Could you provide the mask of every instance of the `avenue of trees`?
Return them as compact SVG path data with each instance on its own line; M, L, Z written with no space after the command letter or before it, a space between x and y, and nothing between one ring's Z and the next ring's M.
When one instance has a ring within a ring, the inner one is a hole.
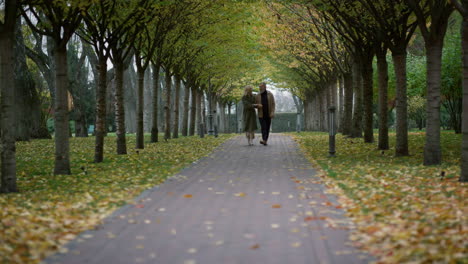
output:
M226 108L231 108L241 94L237 88L260 80L261 66L259 52L259 42L252 29L260 22L253 14L254 6L242 1L223 1L186 0L168 1L142 0L64 1L38 0L10 1L0 1L2 22L0 26L1 60L1 97L2 171L1 192L17 192L16 177L15 141L37 138L52 138L48 131L52 129L55 142L55 159L54 174L70 174L69 137L73 134L78 137L86 137L90 131L95 137L95 163L104 161L104 138L109 131L116 131L116 154L127 154L126 133L136 133L136 145L131 148L144 149L144 131L151 131L151 143L159 142L158 133L163 132L165 140L195 134L202 124L207 124L206 116L210 113L222 112L219 122L220 132L227 132L227 117L224 113ZM51 117L53 122L46 123Z
M377 142L380 150L389 150L389 130L393 124L396 132L395 156L406 156L411 154L408 148L408 131L411 124L427 131L423 164L438 165L443 159L440 136L442 125L463 134L460 182L468 180L468 0L400 0L396 1L344 0L285 1L185 0L158 1L154 0L2 0L0 4L0 33L1 175L0 192L17 192L15 141L51 137L48 131L53 130L55 145L54 174L70 174L70 136L85 137L91 132L95 137L94 162L104 162L104 138L110 130L116 134L116 153L126 155L129 147L143 150L145 146L144 131L151 132L150 144L158 142L160 133L164 133L164 140L193 135L201 129L212 128L215 122L220 132L230 132L228 117L241 96L243 86L270 79L292 91L297 105L303 107L306 130L328 130L328 106L338 105L339 131L348 137L361 138L368 143ZM136 133L136 146L127 146L127 133ZM378 139L373 137L377 127Z
M267 29L263 35L265 44L272 50L270 61L277 66L272 78L286 87L292 87L292 92L304 100L305 130L328 130L328 107L338 105L339 131L350 137L362 137L365 142L378 142L378 149L389 150L389 124L394 124L396 135L395 156L406 156L411 154L408 148L408 132L411 122L421 129L425 128L424 166L441 164L443 156L440 137L442 125L463 134L461 181L467 181L468 173L467 166L468 160L466 114L462 116L462 109L466 112L468 107L467 54L467 14L468 1L427 0L419 1L406 0L394 1L347 0L343 1L320 0L316 1L267 1L269 11L264 17ZM374 139L373 129L378 127L378 138Z

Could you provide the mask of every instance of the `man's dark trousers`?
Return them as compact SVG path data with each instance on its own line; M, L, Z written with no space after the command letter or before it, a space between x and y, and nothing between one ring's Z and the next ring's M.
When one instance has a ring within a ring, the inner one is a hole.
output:
M270 130L271 122L271 118L269 117L265 118L264 116L263 118L259 118L260 125L261 125L262 138L265 143L268 139Z

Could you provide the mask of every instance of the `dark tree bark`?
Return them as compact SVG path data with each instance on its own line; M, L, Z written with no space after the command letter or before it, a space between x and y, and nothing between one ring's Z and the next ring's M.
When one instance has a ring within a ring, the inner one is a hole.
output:
M339 76L338 91L338 95L337 100L338 98L337 119L338 123L337 125L338 129L337 132L342 133L342 129L344 108L344 85L342 75L340 78Z
M165 124L164 131L165 135L164 137L166 140L171 138L171 110L170 112L171 106L171 92L172 80L170 70L167 66L165 72L165 98L166 96L164 111L165 109Z
M177 73L175 76L175 85L174 90L175 88L174 101L174 113L173 132L173 138L178 138L179 134L179 119L180 97L181 83L181 79L179 75Z
M368 143L372 143L374 141L373 130L373 69L372 64L374 53L371 48L365 50L361 57L362 65L362 69L361 69L363 85L362 84L363 94L364 118L364 142Z
M460 182L468 182L468 117L468 55L468 2L464 0L464 12L462 12L463 16L462 29L462 36L463 64L463 106L462 131L462 150L461 167Z
M190 107L189 103L190 97L190 86L189 82L186 82L184 88L184 95L183 106L182 125L182 132L181 130L182 136L188 136L189 128L188 130L189 124L189 111Z
M14 66L14 61L13 52L14 46L16 17L18 5L17 1L11 0L5 1L5 12L3 22L0 22L0 83L1 95L0 99L1 113L0 122L2 150L1 151L1 173L0 192L5 193L14 192L18 192L16 181L16 154L15 131L15 116L13 104L15 95Z
M195 85L193 85L190 87L191 91L191 104L190 119L189 132L189 136L194 136L195 132L196 119L197 107L197 97L198 97L197 93L197 89Z
M144 149L144 112L143 114L144 106L144 80L145 70L140 67L137 67L138 84L137 89L137 116L136 120L137 124L136 141L136 148L139 149Z
M122 155L127 154L126 137L125 114L125 110L124 103L125 105L124 94L124 88L123 90L124 82L124 71L125 69L123 61L119 61L114 62L115 70L115 110L116 132L117 154Z
M426 115L427 119L426 130L426 139L424 151L424 165L433 165L440 164L442 160L442 157L440 141L440 108L441 102L440 98L441 88L441 63L443 42L443 38L441 39L431 40L435 42L426 43L427 81L427 94Z
M352 121L352 125L351 138L357 138L362 137L362 126L363 108L362 87L361 64L360 62L356 61L353 66L353 75L354 97L354 108Z
M157 64L152 64L153 70L153 89L152 120L151 139L151 143L159 142L158 141L158 132L159 134L158 125L158 103L159 97L160 83L159 76L160 64L156 63Z
M107 58L104 56L99 56L98 61L97 69L99 73L98 76L98 82L96 90L96 104L95 139L95 153L94 162L99 163L103 161L104 138L107 131L106 124L106 120L107 82Z
M396 80L396 139L395 156L409 156L408 143L408 126L407 107L407 103L406 62L406 50L399 53L393 52L392 56L394 65Z
M352 73L346 73L343 75L344 87L344 110L342 126L343 128L343 132L342 130L343 135L349 136L351 135L352 127L352 123L353 101L353 94Z
M110 44L112 56L111 57L112 63L114 64L115 80L115 113L116 135L117 154L122 155L127 154L126 134L125 101L124 81L125 71L131 64L132 56L131 57L132 46L128 44L123 46L120 42L114 42ZM121 41L125 43L131 42L132 38L125 35L124 40ZM131 33L136 35L136 32Z
M204 92L202 89L198 89L197 94L198 95L197 100L197 105L196 109L197 113L197 130L199 134L201 132L200 129L202 123L204 129L206 125L204 115L205 117L205 109L204 96Z
M379 117L379 127L378 150L389 150L388 120L388 64L386 58L387 49L378 47L376 53L377 57L378 79L378 87L379 93L378 97L379 103L378 113Z
M71 174L69 152L69 118L68 89L68 69L66 44L62 45L57 45L55 52L55 62L57 66L56 73L56 92L54 112L55 120L54 118L55 132L55 163L54 174Z

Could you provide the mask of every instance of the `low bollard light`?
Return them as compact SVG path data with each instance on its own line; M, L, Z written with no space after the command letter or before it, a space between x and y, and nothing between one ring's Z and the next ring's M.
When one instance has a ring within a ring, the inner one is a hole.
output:
M329 110L329 157L335 157L335 137L336 133L335 120L335 113L336 107L334 106L330 106L328 110Z

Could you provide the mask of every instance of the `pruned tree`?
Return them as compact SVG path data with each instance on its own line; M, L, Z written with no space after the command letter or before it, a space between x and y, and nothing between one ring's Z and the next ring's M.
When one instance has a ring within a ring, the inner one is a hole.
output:
M70 168L69 147L69 113L70 109L69 102L69 91L67 53L67 44L72 36L81 24L83 15L91 5L91 1L72 1L32 0L27 2L22 9L22 14L31 29L43 35L50 36L53 40L55 45L54 50L56 70L55 89L54 119L55 131L55 159L54 174L71 174Z
M123 1L104 0L94 4L85 14L84 19L84 24L79 32L81 38L92 46L97 57L97 65L96 65L98 80L96 90L96 108L95 131L95 153L94 162L98 163L103 161L104 157L104 137L107 132L106 118L107 116L107 61L111 56L111 48L120 47L117 45L130 45L122 42L126 34L131 34L132 30L136 23L134 18L139 16L141 10L127 10L125 8L129 1ZM125 133L121 133L122 129L125 130L119 121L119 135L117 144L119 148L120 153L124 153L126 149L125 144ZM122 59L126 58L126 54L119 54L115 53L115 58ZM118 111L118 120L121 121L120 111L123 111L119 104ZM120 100L120 92L118 95Z
M388 137L388 126L387 122L388 108L388 65L386 59L387 49L391 49L393 61L395 66L395 73L397 81L396 108L397 115L396 134L397 139L395 153L396 156L405 156L409 154L408 147L407 113L406 76L406 50L417 24L410 21L412 13L411 9L401 0L391 3L387 1L381 1L359 0L373 18L374 27L376 36L379 40L375 46L377 61L379 85L379 148L384 150L389 148Z
M440 139L440 111L441 97L441 66L443 42L446 32L449 18L454 9L452 5L446 0L425 0L421 1L409 0L405 0L414 12L417 19L420 31L425 41L425 47L427 62L427 111L426 138L424 152L424 165L430 165L441 164L442 158Z

